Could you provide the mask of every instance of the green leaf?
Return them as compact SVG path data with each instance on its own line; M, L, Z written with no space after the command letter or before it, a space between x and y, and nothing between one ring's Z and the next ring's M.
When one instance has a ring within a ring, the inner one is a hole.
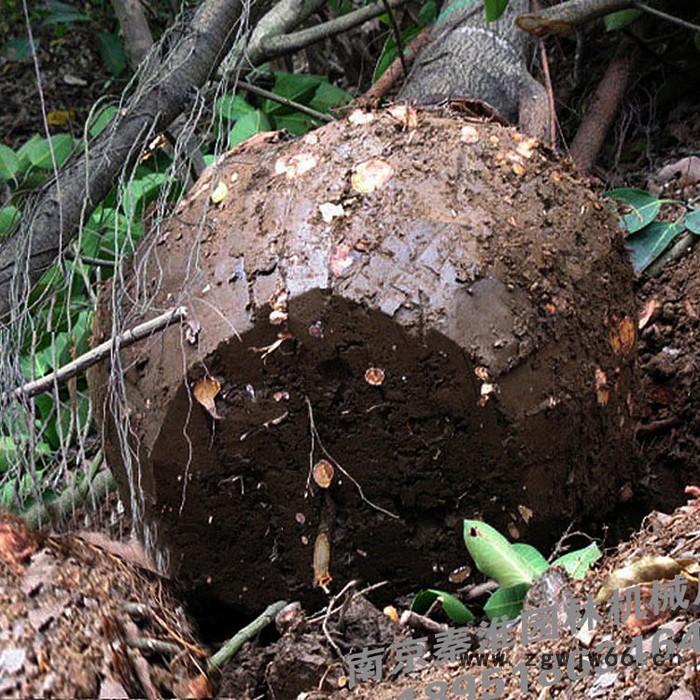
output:
M29 60L32 56L32 44L28 38L23 37L12 39L4 43L0 49L0 56L1 56L9 61L20 61Z
M545 572L550 566L545 557L534 547L528 544L520 543L514 543L511 546L523 560L527 562L537 573L538 576Z
M215 116L221 119L233 121L238 119L248 114L253 113L257 110L245 101L241 96L237 94L232 97L231 94L226 94L216 99L214 109Z
M228 138L228 148L234 147L259 132L270 130L270 122L263 112L256 109L253 113L247 114L237 120L233 128L230 130Z
M323 79L316 76L289 73L276 71L273 92L277 95L305 105L314 95L320 83ZM263 105L263 111L269 116L275 115L279 113L288 113L295 110L291 108L274 101L266 99Z
M494 592L485 605L484 610L489 619L493 619L505 616L509 619L514 619L520 614L526 594L530 587L529 583L522 583L504 588L500 588Z
M485 17L488 22L494 21L500 18L508 5L509 0L485 0L484 5L485 13Z
M474 616L468 608L457 598L449 593L443 591L432 589L428 589L420 592L415 596L411 604L410 610L420 614L428 610L435 600L440 599L441 605L447 616L451 621L457 624L466 624L474 620Z
M15 502L15 497L16 479L11 479L5 483L0 491L0 508L4 510L11 510Z
M48 0L45 4L48 9L48 13L45 16L42 23L43 25L66 24L81 21L89 21L91 18L83 14L71 6L58 0Z
M310 130L319 125L319 122L307 115L300 112L295 112L285 115L278 115L271 118L275 129L285 129L296 136L300 136L306 133Z
M353 100L353 95L327 81L323 80L318 87L312 99L307 106L319 112L328 113L332 107L340 106L348 103Z
M418 22L421 28L425 27L435 22L438 14L438 3L434 0L429 0L421 6L418 15Z
M661 207L661 201L647 192L642 190L630 188L619 188L607 192L602 195L618 203L618 206L623 205L631 209L630 213L625 214L621 220L629 234L639 231L652 222L658 214Z
M105 128L113 119L118 112L117 106L110 105L103 108L90 118L88 128L90 136L94 137L101 133Z
M135 179L128 183L124 193L122 204L123 210L128 220L134 220L136 216L141 216L149 204L157 198L161 185L165 182L166 176L161 173L151 173L142 177Z
M538 575L538 570L522 558L507 539L492 527L480 521L472 520L464 520L464 538L466 546L478 569L487 576L495 580L500 586L507 587L520 583L532 583Z
M21 213L15 206L10 205L0 209L0 239L5 236L10 232L21 217Z
M607 31L610 32L619 30L629 25L642 15L642 11L638 9L626 9L606 15L604 18L604 24Z
M4 144L0 144L0 179L8 180L14 177L19 169L19 159L13 150Z
M26 452L26 446L16 444L10 437L0 436L0 471L5 471L12 466L18 463L20 458L20 454ZM51 451L48 445L42 442L38 442L35 446L35 457L38 458L49 455Z
M684 225L687 230L696 235L700 235L700 209L693 209L685 215L684 221Z
M383 47L373 75L373 82L376 82L389 67L398 56L398 52L395 38L392 33L386 40ZM402 33L404 50L404 55L406 55L405 49L406 45L422 31L422 27L415 26Z
M592 566L603 554L595 543L591 543L590 545L582 549L570 552L556 559L550 566L562 566L573 579L582 579Z
M98 34L98 46L100 54L105 64L111 73L117 77L121 75L126 67L126 56L122 42L116 34L102 32Z
M653 221L642 230L628 237L625 244L631 255L632 263L635 271L642 272L655 260L684 229L684 226L676 222Z
M22 148L28 147L26 153L32 165L44 169L53 169L53 164L51 154L51 147L53 147L53 151L57 166L61 166L71 154L74 144L74 140L72 136L68 134L58 134L51 137L51 141L41 138L35 141L31 139Z

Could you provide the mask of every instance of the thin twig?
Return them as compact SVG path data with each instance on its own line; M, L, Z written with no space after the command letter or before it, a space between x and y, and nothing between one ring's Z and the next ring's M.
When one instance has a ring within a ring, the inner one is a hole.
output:
M364 494L362 487L359 483L328 451L323 444L315 425L312 406L308 396L304 396L307 404L308 410L310 429L312 436L312 447L315 439L318 443L319 447L326 457L334 464L336 468L344 474L356 487L362 500L376 510L385 514L395 519L399 519L399 516L385 509L369 500Z
M5 403L9 398L24 399L32 397L49 390L56 385L66 381L110 355L116 343L119 347L127 347L180 320L186 318L187 311L184 305L170 310L152 319L125 331L120 335L106 341L60 368L38 379L27 383L13 391L0 394L0 404Z
M332 116L319 112L299 103L262 88L246 82L239 80L237 86L253 94L270 100L303 113L317 120L329 123L335 121Z
M259 616L249 624L238 632L222 646L220 650L209 659L208 664L209 669L221 668L243 645L243 644L251 639L274 620L277 614L289 604L285 601L278 601L270 606Z
M389 19L390 26L394 37L399 59L403 70L404 76L408 77L408 67L404 56L403 41L393 9L389 4L388 0L381 0L384 6Z
M665 20L692 31L696 33L700 33L700 26L666 13L650 6L642 2L634 2L633 4L637 9Z

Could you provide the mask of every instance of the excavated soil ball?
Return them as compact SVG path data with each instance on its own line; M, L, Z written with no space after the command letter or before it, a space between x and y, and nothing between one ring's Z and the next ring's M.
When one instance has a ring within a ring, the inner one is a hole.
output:
M251 615L276 598L299 599L312 607L350 580L390 581L386 594L428 585L447 586L449 572L466 562L460 519L480 517L512 536L534 544L553 540L564 522L610 514L632 475L631 422L628 412L635 334L631 273L614 219L564 162L554 161L514 130L423 113L406 117L382 113L336 122L292 142L264 134L228 154L193 187L165 233L151 237L137 258L138 275L120 310L129 326L143 319L141 297L153 294L147 317L182 303L190 319L121 352L131 432L110 411L107 367L93 372L92 385L107 455L127 504L144 509L140 527L163 566L194 594ZM107 293L97 325L105 337L112 327ZM135 459L123 460L120 438L129 434Z

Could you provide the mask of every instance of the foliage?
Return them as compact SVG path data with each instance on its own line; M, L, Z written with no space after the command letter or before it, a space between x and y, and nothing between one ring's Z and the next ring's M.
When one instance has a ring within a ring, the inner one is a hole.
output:
M473 520L464 520L464 538L466 546L479 571L497 583L499 587L491 596L484 607L484 611L490 619L503 616L514 619L521 611L526 594L534 581L551 567L558 566L564 568L571 577L578 579L583 577L588 570L602 555L597 545L592 544L585 548L570 552L549 563L535 547L521 543L511 543L495 529L484 522ZM416 594L410 609L422 614L436 602L440 602L449 619L459 625L469 622L475 618L466 606L454 596L443 591L428 589Z
M621 224L627 233L626 245L630 253L635 271L642 272L657 259L680 234L687 231L695 235L700 235L700 209L689 208L671 221L662 220L658 218L665 204L681 205L678 201L658 198L643 190L631 188L621 188L608 191L604 194L613 204L621 217Z

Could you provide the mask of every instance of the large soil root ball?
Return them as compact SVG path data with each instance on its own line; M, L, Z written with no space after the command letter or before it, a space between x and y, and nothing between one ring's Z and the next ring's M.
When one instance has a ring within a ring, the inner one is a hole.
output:
M171 227L140 254L138 283L120 310L130 325L141 319L137 293L154 289L148 315L184 303L190 321L122 351L131 432L110 409L107 369L94 372L92 385L107 455L127 503L143 509L141 525L164 566L192 592L213 597L248 613L283 595L317 604L321 583L333 590L353 578L403 585L445 584L449 572L466 561L460 519L478 517L534 544L555 536L562 522L609 513L632 469L630 395L634 338L632 277L613 218L563 162L554 162L516 131L421 113L416 126L385 113L334 123L289 144L269 135L244 144L200 180L180 206ZM119 438L129 434L134 458L124 461ZM100 322L105 335L112 326L106 296Z

